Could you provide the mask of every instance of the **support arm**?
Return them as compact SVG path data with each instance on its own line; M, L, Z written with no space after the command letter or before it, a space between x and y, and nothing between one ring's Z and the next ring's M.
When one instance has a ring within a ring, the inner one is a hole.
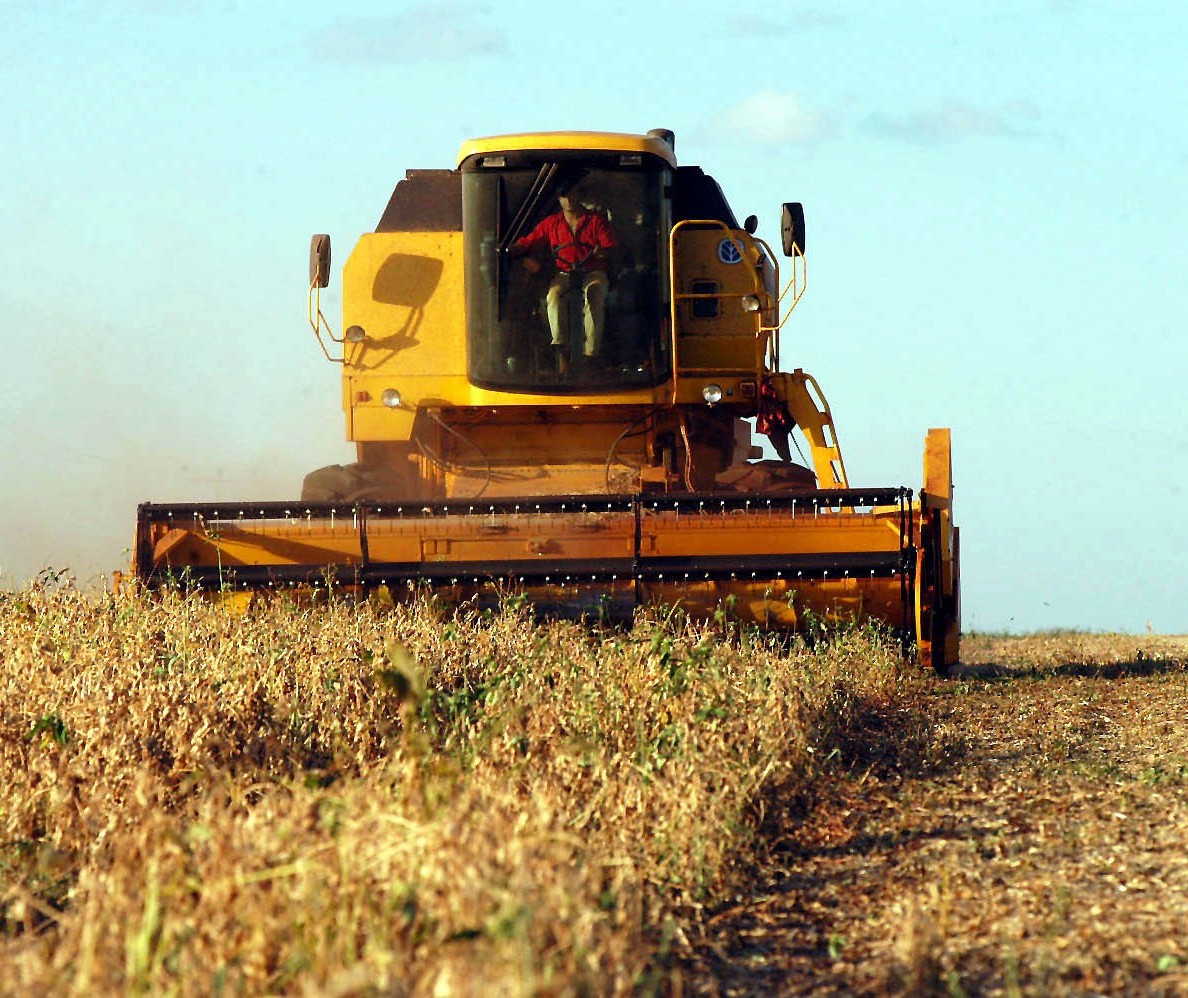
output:
M816 380L801 369L790 372L777 372L769 375L778 399L783 403L795 424L800 427L810 445L811 457L818 480L818 487L824 489L845 489L849 486L829 406ZM781 455L780 444L773 439L773 444ZM786 439L782 443L786 451Z

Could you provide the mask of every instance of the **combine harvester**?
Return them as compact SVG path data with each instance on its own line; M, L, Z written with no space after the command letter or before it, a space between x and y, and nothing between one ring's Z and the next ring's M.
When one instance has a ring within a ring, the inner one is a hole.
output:
M782 205L782 248L792 273L783 283L776 254L756 233L754 215L740 226L715 181L697 166L677 166L672 132L656 130L644 135L575 132L508 135L465 142L454 170L411 170L397 185L374 233L363 234L343 269L343 336L335 337L319 306L330 276L330 237L312 238L308 316L324 353L341 367L346 436L357 445L357 463L320 469L307 476L300 501L140 505L132 570L145 587L179 584L223 590L328 584L365 590L385 586L393 595L425 585L454 602L522 591L545 613L621 618L643 603L675 604L702 616L726 607L744 622L795 630L810 619L879 619L897 630L922 663L940 670L958 660L958 531L952 524L950 431L930 429L925 442L923 489L850 487L828 404L811 375L780 370L780 331L803 292L805 236L801 205ZM763 460L751 427L766 435L779 459ZM808 446L804 465L791 461L794 429Z

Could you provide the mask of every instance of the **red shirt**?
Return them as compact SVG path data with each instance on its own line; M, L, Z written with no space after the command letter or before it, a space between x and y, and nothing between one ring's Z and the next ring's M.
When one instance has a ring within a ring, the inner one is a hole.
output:
M616 241L608 223L602 215L596 212L586 212L579 217L575 231L571 230L561 211L545 218L527 235L516 241L516 245L529 252L546 244L552 253L560 271L568 272L579 267L586 270L605 270L608 264L601 251L616 247Z

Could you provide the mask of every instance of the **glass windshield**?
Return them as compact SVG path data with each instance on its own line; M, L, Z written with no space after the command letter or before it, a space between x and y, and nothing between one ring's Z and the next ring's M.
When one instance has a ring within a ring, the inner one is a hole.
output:
M616 155L603 161L526 159L487 167L482 160L464 167L463 192L469 378L479 385L536 392L594 391L654 384L668 377L668 340L664 333L668 299L665 257L669 219L666 167Z

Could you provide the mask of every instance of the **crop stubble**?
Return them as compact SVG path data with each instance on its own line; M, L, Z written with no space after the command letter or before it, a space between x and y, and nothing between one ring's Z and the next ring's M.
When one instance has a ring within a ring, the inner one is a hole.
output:
M695 958L699 994L1185 995L1188 991L1188 681L1184 668L1188 639L1069 633L965 640L963 677L931 682L926 701L944 749L940 766L878 766L820 786L815 808L777 843L753 890L711 917Z

